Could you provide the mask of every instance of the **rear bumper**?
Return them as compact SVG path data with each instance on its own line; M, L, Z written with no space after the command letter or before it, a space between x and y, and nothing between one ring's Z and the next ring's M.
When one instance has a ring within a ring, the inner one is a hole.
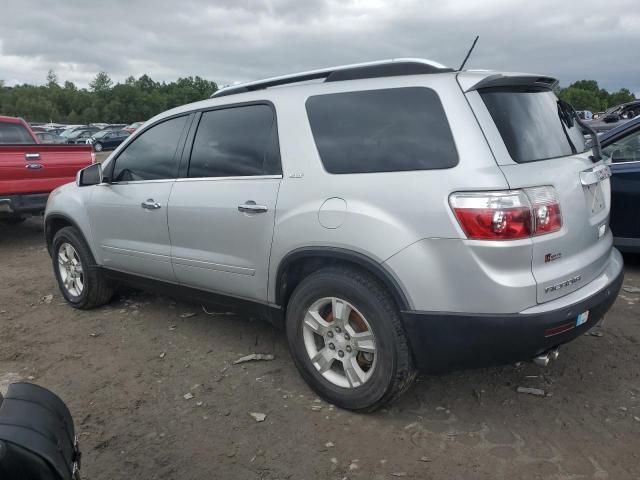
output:
M405 327L417 367L426 372L439 373L460 369L506 364L529 359L574 339L593 327L604 315L614 302L622 285L624 275L622 258L619 252L613 248L608 266L603 273L589 284L566 296L519 313L509 314L476 314L408 311L402 312ZM586 322L578 325L578 315L589 312Z
M13 216L24 214L34 214L44 212L49 194L47 193L40 193L36 194L12 195L0 195L0 217Z

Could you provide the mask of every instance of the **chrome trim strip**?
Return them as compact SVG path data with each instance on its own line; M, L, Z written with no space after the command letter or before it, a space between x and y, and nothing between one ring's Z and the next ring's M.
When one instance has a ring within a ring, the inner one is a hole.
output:
M255 269L249 268L204 261L177 257L173 257L171 262L175 265L179 265L184 267L188 267L204 269L239 274L249 276L255 276Z
M130 256L134 257L143 258L164 263L170 263L170 257L167 255L156 254L152 253L139 251L104 245L100 245L102 249L114 253L125 256Z
M284 177L281 175L263 175L259 176L239 176L217 177L205 177L183 178L179 178L174 181L179 182L187 182L210 181L238 180L246 180L250 179L253 180L276 179L281 179Z

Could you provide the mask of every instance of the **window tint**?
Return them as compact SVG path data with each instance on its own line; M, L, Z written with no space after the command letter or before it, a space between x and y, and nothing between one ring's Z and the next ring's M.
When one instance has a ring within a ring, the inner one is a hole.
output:
M323 164L327 171L338 174L439 169L456 166L458 160L455 144L441 103L436 93L431 89L419 87L402 88L320 95L309 98L306 104L307 111L314 139Z
M281 174L274 113L271 107L264 105L251 105L246 106L203 112L194 141L188 175L190 177L214 177L270 175Z
M550 91L521 91L510 89L490 89L479 92L494 121L513 160L519 163L548 159L584 152L586 148L585 138L577 123L569 118L563 111L556 95Z
M187 120L187 116L181 116L158 124L143 133L125 148L123 152L116 158L113 175L113 181L133 181L177 178L179 158L175 155L181 135Z
M603 153L611 158L614 163L621 163L635 161L640 161L640 130L638 130L621 139L620 139L604 148L603 149Z
M0 144L34 144L35 142L23 125L11 123L0 123Z

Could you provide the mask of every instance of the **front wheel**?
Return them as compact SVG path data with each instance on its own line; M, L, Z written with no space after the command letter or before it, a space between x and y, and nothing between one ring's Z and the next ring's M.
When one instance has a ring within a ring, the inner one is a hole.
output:
M101 152L103 150L103 146L100 142L94 144L94 150L97 152Z
M365 272L346 267L333 267L318 271L302 281L294 291L287 308L287 339L296 365L305 380L321 396L329 402L343 408L361 411L373 411L398 398L411 384L415 376L411 354L397 308L389 294L374 277Z
M66 227L59 230L54 236L52 246L52 261L55 276L61 292L67 301L74 307L80 309L90 309L108 303L113 295L113 287L100 270L95 267L95 262L90 250L79 231L73 227Z

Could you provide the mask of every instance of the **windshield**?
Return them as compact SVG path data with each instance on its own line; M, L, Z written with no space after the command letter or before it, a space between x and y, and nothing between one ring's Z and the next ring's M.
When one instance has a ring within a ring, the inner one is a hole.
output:
M565 156L584 152L587 148L584 136L579 126L566 112L553 92L548 90L533 90L509 88L481 89L480 94L496 125L513 160L519 163L531 162Z

